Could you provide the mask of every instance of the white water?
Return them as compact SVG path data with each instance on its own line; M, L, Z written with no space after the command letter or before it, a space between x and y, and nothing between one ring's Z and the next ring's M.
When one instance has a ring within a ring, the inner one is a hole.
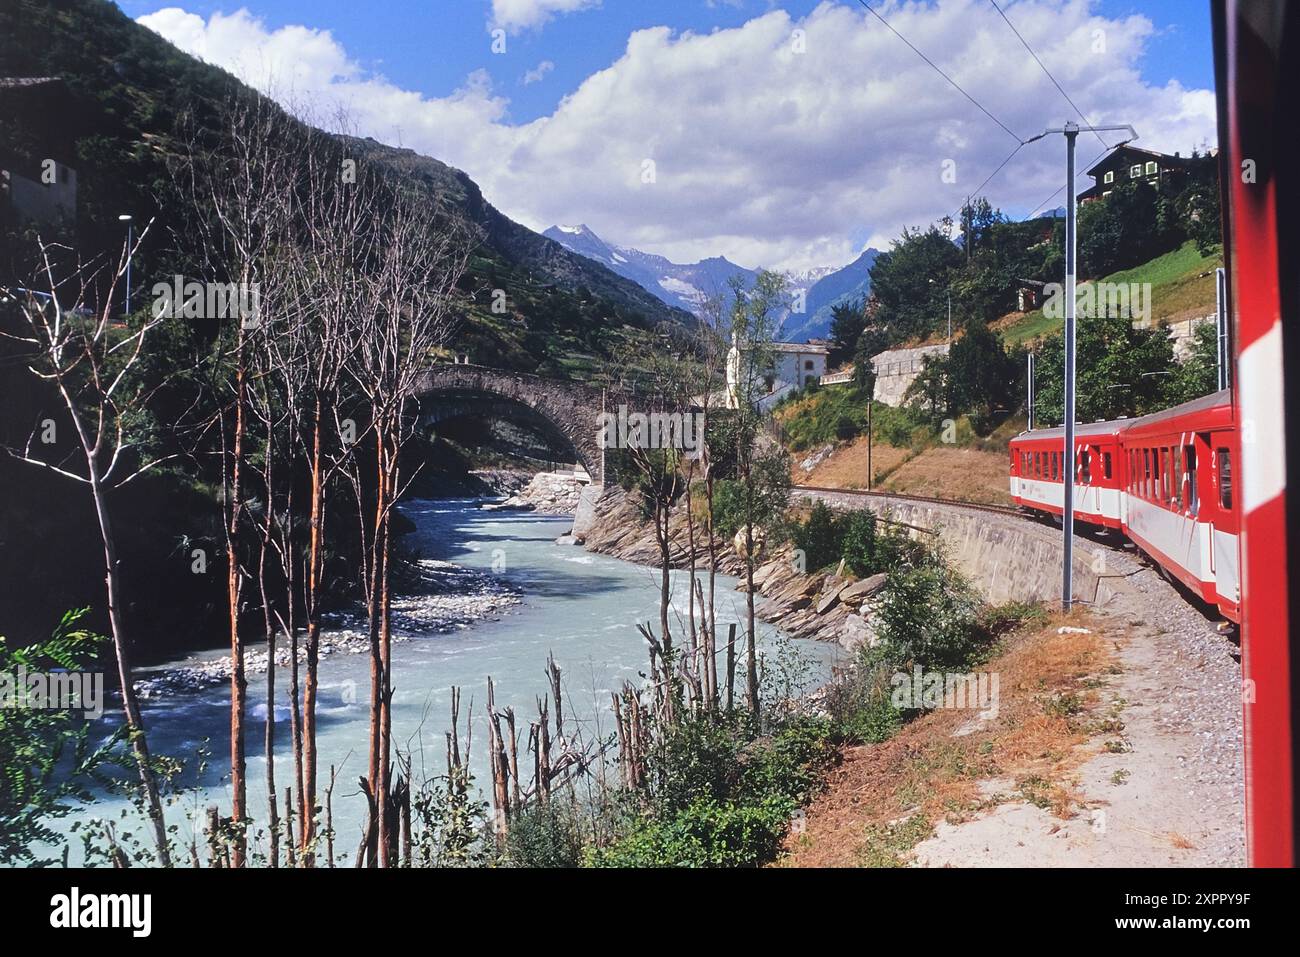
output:
M563 670L566 724L579 720L588 739L613 732L610 695L626 681L641 684L648 652L635 624L658 620L659 572L553 542L571 526L571 519L480 511L471 500L410 502L402 510L418 527L411 540L424 557L450 560L465 567L499 573L522 592L523 602L499 618L442 633L433 632L394 644L393 740L398 749L412 753L416 780L445 773L445 734L450 728L450 687L462 687L461 735L472 730L471 766L481 787L487 780L485 703L487 675L495 680L497 709L513 705L521 732L521 751L538 697L548 691L544 668L549 651ZM224 685L147 702L145 716L151 751L187 761L183 783L191 789L167 813L183 843L200 830L204 809L213 803L230 813L228 688ZM321 660L318 729L322 793L332 764L339 770L332 801L337 853L354 853L366 805L356 782L365 772L369 706L369 659L365 654L332 656ZM259 823L267 820L263 739L265 675L249 675L248 784L250 811ZM292 780L285 668L277 673L277 791ZM718 576L718 621L724 635L726 621L744 622L744 594L734 591L735 579ZM832 643L804 641L790 643L814 663L807 680L819 684L839 651ZM116 818L126 804L108 797L57 823L62 832L77 818ZM674 613L686 613L686 575L673 573ZM195 766L202 749L209 752L208 767L200 773ZM143 839L143 822L130 811L132 828ZM770 647L776 630L765 626L762 641ZM79 861L79 847L73 846L71 861ZM121 721L109 712L104 722Z

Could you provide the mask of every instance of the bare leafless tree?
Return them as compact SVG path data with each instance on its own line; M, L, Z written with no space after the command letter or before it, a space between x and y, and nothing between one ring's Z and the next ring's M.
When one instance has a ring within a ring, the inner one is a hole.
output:
M227 570L228 625L231 657L230 744L233 846L232 866L244 866L248 820L246 772L246 699L245 639L240 627L243 587L248 575L241 539L244 535L249 405L249 342L282 303L284 267L278 256L288 239L292 213L294 149L298 125L269 98L238 93L224 104L218 129L210 132L187 118L182 124L183 134L172 172L191 210L184 227L197 233L201 269L208 284L237 289L240 306L253 306L252 313L206 317L220 323L232 340L230 357L220 357L217 368L231 370L217 405L223 481L224 533Z
M414 432L415 421L410 405L415 382L438 350L445 347L455 329L454 291L465 270L474 237L458 221L437 209L436 198L410 189L379 173L373 182L362 187L376 191L378 216L369 226L375 231L378 254L363 278L368 303L354 315L349 332L355 344L356 359L347 370L369 409L368 440L374 445L373 510L362 507L361 470L355 460L352 475L361 523L371 652L370 792L377 796L376 808L385 809L391 793L391 715L392 679L391 656L391 515L404 487L400 453ZM368 863L391 866L395 835L390 833L390 814L380 813Z
M115 651L125 719L151 826L159 864L170 867L171 857L160 791L133 682L133 640L123 613L122 577L109 501L110 494L169 458L142 460L128 424L144 411L155 389L146 388L136 375L150 335L163 320L159 315L139 314L124 320L115 313L127 264L148 236L152 221L138 235L133 246L124 245L114 267L101 259L82 263L70 249L38 240L39 264L25 287L0 287L0 298L15 305L21 318L21 331L5 335L17 340L32 375L51 386L75 435L75 446L54 460L38 453L36 435L58 422L37 423L24 446L6 450L18 459L85 485L92 499L103 548L108 619Z

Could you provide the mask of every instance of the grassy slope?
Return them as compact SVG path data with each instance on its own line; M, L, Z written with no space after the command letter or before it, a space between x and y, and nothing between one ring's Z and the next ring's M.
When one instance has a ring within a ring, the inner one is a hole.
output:
M1008 503L1006 446L1009 439L1025 427L1023 417L1010 417L985 439L975 435L964 417L957 422L955 442L945 444L940 434L904 409L891 409L876 402L873 417L873 440L871 466L874 488L906 493L985 503ZM865 432L866 405L861 393L846 387L828 387L782 406L775 415L785 431L790 452L793 484L852 489L866 488L867 444L865 433L840 442L835 439L835 423L846 418L861 432ZM801 466L816 449L831 443L835 450L808 471Z
M1103 277L1103 281L1118 283L1151 283L1151 317L1153 321L1172 321L1213 313L1215 306L1214 269L1223 265L1222 253L1202 256L1190 240L1178 249L1138 266ZM1025 343L1051 335L1061 327L1061 320L1047 318L1040 309L1024 314L1007 317L996 325L1008 344Z

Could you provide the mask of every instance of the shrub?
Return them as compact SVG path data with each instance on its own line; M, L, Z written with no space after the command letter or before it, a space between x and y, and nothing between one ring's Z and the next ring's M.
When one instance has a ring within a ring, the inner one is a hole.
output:
M737 785L740 775L739 752L743 742L737 725L729 722L717 722L706 716L689 716L667 731L650 756L647 770L650 794L662 812L676 812L701 799L725 800Z
M843 523L824 502L818 501L813 507L806 521L791 528L791 536L795 546L803 551L807 569L813 571L838 561L841 556L844 530Z
M789 799L773 796L759 804L741 804L700 799L667 818L645 818L633 832L606 848L589 850L586 863L598 867L703 867L722 868L755 867L775 858L796 805Z
M980 600L968 582L940 562L892 571L886 583L878 612L879 634L888 656L897 664L918 663L930 669L961 668L988 644L987 634L979 625Z
M511 821L506 844L506 862L514 866L536 868L556 868L577 867L582 861L584 836L575 807L564 802L555 801L545 804L530 804Z
M841 735L847 740L860 743L880 743L887 740L897 733L904 723L904 714L892 702L888 693L879 693L873 695L847 717L840 730Z
M102 773L110 766L130 759L118 747L125 738L124 727L96 747L89 737L89 726L82 714L73 711L0 706L0 861L7 865L46 866L55 861L36 856L40 845L55 847L66 842L49 824L70 814L77 805L91 800L91 785L106 783ZM49 640L14 649L0 636L0 670L11 689L20 687L19 670L47 670L52 667L76 671L95 667L100 638L80 626L86 609L65 613Z
M863 646L860 650L857 665L847 676L831 684L826 690L825 705L834 727L834 733L839 739L855 743L879 743L893 736L904 722L905 715L892 704L890 677L896 667L887 660L884 648Z
M845 518L843 537L840 553L848 568L855 574L862 576L873 574L880 570L877 554L877 524L875 514L868 510L850 512Z
M831 722L824 718L802 717L791 721L770 739L755 747L743 762L739 791L741 798L751 803L760 803L772 797L788 798L797 806L806 802L818 788L826 771L835 759Z

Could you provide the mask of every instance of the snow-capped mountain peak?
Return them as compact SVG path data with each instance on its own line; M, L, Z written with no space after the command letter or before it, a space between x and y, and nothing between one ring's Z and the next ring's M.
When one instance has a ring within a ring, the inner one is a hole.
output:
M716 296L729 297L730 280L738 274L748 285L757 277L757 272L731 262L724 256L709 257L692 264L676 264L663 256L606 242L585 224L552 226L542 234L574 252L599 262L618 274L633 281L664 302L702 316L706 301ZM786 273L792 292L801 292L804 311L786 317L783 326L784 338L794 341L828 335L831 307L841 302L864 298L869 290L869 270L877 251L868 248L853 262L843 267L819 267Z

